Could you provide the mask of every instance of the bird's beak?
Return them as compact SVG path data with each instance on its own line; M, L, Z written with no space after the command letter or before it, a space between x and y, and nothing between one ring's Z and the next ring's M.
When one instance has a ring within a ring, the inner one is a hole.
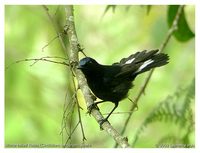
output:
M77 69L83 69L83 67L79 65L78 64Z

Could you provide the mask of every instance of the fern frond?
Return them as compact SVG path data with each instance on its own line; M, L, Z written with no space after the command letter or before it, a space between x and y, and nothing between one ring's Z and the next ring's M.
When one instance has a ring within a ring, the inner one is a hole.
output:
M133 142L133 146L134 146L138 139L140 135L143 131L150 123L159 122L169 122L178 125L180 125L180 128L185 128L186 130L190 128L190 131L191 131L191 124L192 124L194 128L194 119L190 119L193 118L193 112L191 109L192 98L194 98L194 92L195 94L194 87L195 86L194 79L191 84L188 87L184 88L178 88L177 90L173 95L169 96L164 100L158 104L158 105L149 115L144 121L138 130L137 130L134 141ZM185 135L188 136L190 132L187 133L189 133Z

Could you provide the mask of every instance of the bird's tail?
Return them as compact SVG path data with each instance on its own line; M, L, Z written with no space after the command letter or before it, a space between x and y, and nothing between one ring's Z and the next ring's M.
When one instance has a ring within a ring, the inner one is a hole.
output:
M137 58L135 60L135 64L139 65L138 66L138 68L135 72L135 74L138 74L148 71L153 68L162 66L167 64L169 59L169 56L166 54L162 53L158 53L157 54L158 50L154 50L146 53L140 52L145 55L142 56L142 55L139 54ZM141 56L141 58L139 57Z
M136 76L138 74L148 71L153 68L162 66L168 63L169 57L167 54L162 53L158 53L159 50L153 50L149 51L143 50L145 51L137 52L136 53L131 55L127 58L123 58L119 63L114 63L121 66L125 68L125 70L123 70L128 72L123 72L123 74L130 74L130 72L132 76Z

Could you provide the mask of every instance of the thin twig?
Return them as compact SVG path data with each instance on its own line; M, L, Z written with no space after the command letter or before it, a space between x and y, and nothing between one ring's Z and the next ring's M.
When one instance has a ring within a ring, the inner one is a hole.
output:
M160 52L164 52L163 51L166 47L169 41L173 34L178 28L178 22L183 11L184 7L184 5L180 5L182 6L179 6L177 13L169 30L168 31L165 41L161 44L160 51Z
M78 116L80 125L81 126L82 138L83 144L86 139L87 141L85 134L82 121L80 109L82 109L79 104L77 96L77 90L79 89L75 90L74 97L73 96L75 103L76 101L78 114L79 118ZM76 87L74 79L73 81L74 87Z
M112 115L118 115L125 114L129 114L133 112L134 111L129 111L125 112L113 112ZM108 115L110 113L102 113L102 115Z
M63 49L65 54L69 60L68 51L67 49L64 41L60 34L60 31L58 27L59 27L56 21L49 12L49 10L47 6L43 5L43 7L45 11L53 26L57 35L58 36ZM66 145L71 138L71 136L75 130L75 129L71 131L71 123L70 125L70 129L69 127L70 132L68 133L70 133L68 138L65 143L65 147ZM69 61L69 65L71 72L70 70L71 74L73 73L72 70L72 66L70 62ZM77 126L81 123L77 122L79 123L75 126ZM71 121L69 122L72 122L72 118L71 116ZM65 126L66 132L67 130ZM74 112L73 109L72 111ZM68 118L68 113L67 116Z
M78 111L79 121L81 128L82 134L82 138L83 144L86 139L87 141L85 134L82 121L81 116L80 109L82 108L80 107L78 102L76 98L77 106L78 108L77 109Z
M46 47L50 45L49 44L53 42L55 39L59 38L59 36L55 36L52 40L49 41L46 45L42 47L42 53Z
M159 52L163 52L169 42L170 39L175 31L177 30L178 22L183 11L184 7L184 5L181 5L178 10L176 15L173 21L173 23L169 30L168 31L167 35L164 41L161 45L160 50ZM146 88L154 71L154 69L152 69L149 73L149 74L146 79L143 86L142 87L139 92L134 102L137 104L135 104L131 107L130 112L132 112L132 113L130 113L126 120L123 128L121 134L123 135L125 132L128 124L132 115L134 108L135 109L142 94L144 94ZM116 142L115 147L119 146L118 145Z
M63 114L61 126L61 131L60 133L62 137L62 144L63 146L64 138L64 129L67 135L69 139L70 136L70 132L68 132L67 123L70 113L72 114L72 113L74 109L74 103L71 102L71 98L68 97L72 97L68 95L71 93L67 87L66 91L67 90L65 97L65 102L63 108Z
M66 124L67 126L66 122L67 123L66 121L68 120L67 118L69 118L69 128L69 132L68 139L66 141L65 146L67 144L70 139L71 141L71 138L77 127L80 123L78 120L78 122L74 129L72 131L72 127L73 123L72 125L73 119L73 117L72 117L74 113L75 107L76 103L77 104L73 98L72 97L72 101L70 101L70 102L72 106L71 107L73 108L69 109L71 108L66 108L66 111L68 109L69 110L67 114L66 115L65 121L66 120L65 123L65 129L67 133L67 129L68 131Z
M54 19L53 18L49 13L48 8L45 6L42 7L45 9L45 10L47 14L55 29L61 43L64 51L67 57L68 57L68 53L70 55L68 52L68 51L65 46L63 39L59 33L58 26ZM80 108L81 108L78 103L77 100L77 98L75 98L74 100L73 98L73 102L75 100L76 103L78 108L79 121L78 123L80 124L83 138L83 141L87 139L86 138L85 136L83 127L80 113ZM71 62L72 60L70 59L70 63L69 65L70 71L72 75L73 76L74 76L73 73L73 62ZM70 140L68 139L71 139L71 135L73 134L74 130L71 133L70 131L70 135L67 140L66 143ZM67 29L64 29L64 34L66 34L65 32L65 30L66 32L68 27L64 27ZM75 87L75 83L73 79L74 88ZM81 47L79 46L78 46L79 48ZM78 124L77 125L78 127Z
M60 64L64 65L69 66L69 64L65 62L61 62L50 60L48 59L52 58L56 58L64 60L66 60L66 59L62 57L55 56L49 57L51 56L45 56L47 57L35 58L25 59L16 61L12 63L5 68L6 70L10 68L10 66L11 66L18 63L29 61L35 61L29 66L32 66L38 62L39 61L44 61L53 63Z
M70 135L66 141L64 146L65 148L68 142L71 138L72 135L75 131L80 123L81 122L78 122L70 134Z
M57 23L53 18L49 12L49 10L47 6L43 5L42 6L44 9L46 13L52 24L59 39L65 54L69 60L68 55L69 54L66 54L68 51L65 45L65 43L63 39L60 34L59 28Z

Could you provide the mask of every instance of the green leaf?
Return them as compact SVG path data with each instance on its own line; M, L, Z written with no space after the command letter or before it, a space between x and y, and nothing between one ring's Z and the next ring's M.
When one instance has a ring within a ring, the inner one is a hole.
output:
M106 14L109 9L112 9L113 13L115 12L116 5L107 5L105 9L104 14Z
M115 13L115 11L116 5L107 5L104 11L104 13L103 13L101 18L103 18L110 8L112 8L113 13Z
M174 35L177 40L181 42L185 42L189 40L195 36L195 35L190 29L188 25L185 17L185 13L183 9L183 12L182 12L178 21L178 25L177 23L178 29L174 32L173 36ZM168 8L168 24L169 28L171 27L178 10L179 6L180 5L170 5Z
M146 7L147 11L147 14L148 16L151 9L152 5L147 5Z

